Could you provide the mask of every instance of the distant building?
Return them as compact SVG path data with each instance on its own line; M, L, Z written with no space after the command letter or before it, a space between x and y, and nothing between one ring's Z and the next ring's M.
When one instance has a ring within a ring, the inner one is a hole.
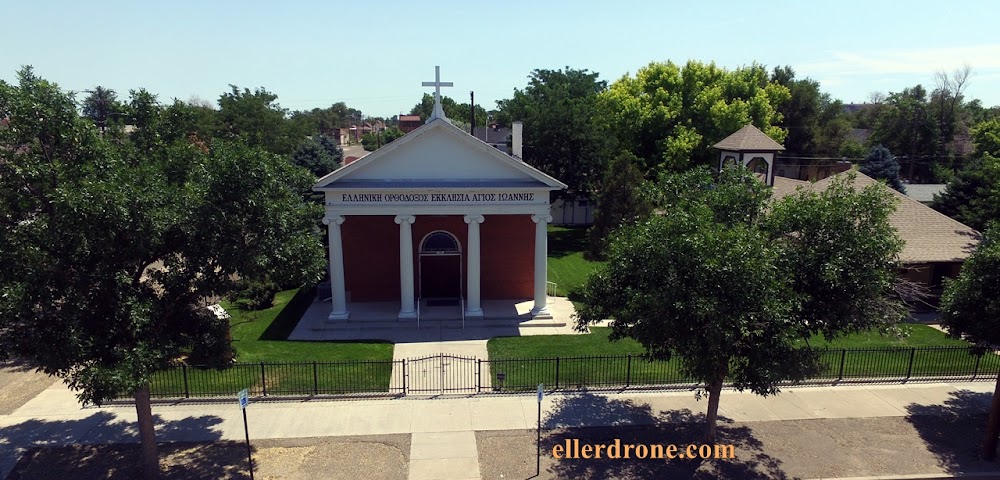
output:
M399 115L398 120L398 125L399 129L405 133L409 133L422 125L422 122L419 115Z
M512 133L511 129L494 124L486 127L477 127L474 129L476 138L505 153L510 154L510 149L507 141L511 138Z

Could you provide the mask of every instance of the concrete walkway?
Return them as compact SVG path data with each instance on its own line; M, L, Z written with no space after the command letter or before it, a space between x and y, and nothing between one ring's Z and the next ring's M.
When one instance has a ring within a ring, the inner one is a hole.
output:
M426 480L440 478L479 478L474 431L535 429L537 403L533 395L505 396L484 395L434 399L414 398L343 401L311 400L255 402L248 407L250 439L412 433L410 478ZM966 393L991 394L993 382L949 383L786 388L778 395L764 398L748 393L723 391L719 415L735 421L754 421L870 417L900 417L914 414L915 406L942 405ZM43 445L137 442L135 410L132 406L80 407L71 391L58 382L10 415L0 415L0 479L6 475L26 448ZM542 403L543 429L582 426L643 425L654 421L666 411L687 410L697 413L705 411L707 400L697 401L691 391L669 391L665 392L585 393L550 394ZM158 404L152 409L157 419L157 437L160 442L191 441L243 440L242 416L234 397L232 402ZM988 408L988 397L982 394L983 408Z

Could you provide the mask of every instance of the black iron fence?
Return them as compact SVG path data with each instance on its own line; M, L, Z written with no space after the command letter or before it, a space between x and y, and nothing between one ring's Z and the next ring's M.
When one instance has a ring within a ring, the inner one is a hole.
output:
M183 366L157 373L150 384L153 398L195 398L230 397L243 388L248 388L251 396L376 395L511 392L534 391L539 383L556 390L644 388L672 388L693 385L698 383L682 371L679 359L652 361L640 355L594 356L488 360L443 356L408 360L277 363L241 363L222 368ZM994 380L1000 372L1000 354L969 347L922 347L913 348L829 349L821 352L819 373L808 380L814 382L886 382L941 379L967 381Z

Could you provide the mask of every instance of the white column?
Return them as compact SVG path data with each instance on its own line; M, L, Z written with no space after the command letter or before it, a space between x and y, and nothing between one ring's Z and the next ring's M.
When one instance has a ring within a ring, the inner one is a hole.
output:
M346 299L343 251L341 232L341 224L345 221L345 217L341 215L328 215L323 218L323 223L328 224L329 242L330 273L332 300L332 310L329 316L329 320L346 320L349 316Z
M411 215L400 215L395 217L395 223L400 224L400 247L399 252L400 264L401 306L397 319L409 319L416 318L416 312L414 302L414 268L413 253L412 230L411 226L415 221L415 217Z
M534 268L534 307L531 311L533 318L552 318L551 314L547 308L546 282L547 280L547 224L552 221L552 216L548 214L540 215L536 214L531 217L536 224L535 235Z
M463 216L464 220L468 225L467 252L467 273L466 278L467 282L466 295L467 293L466 306L466 316L475 316L479 317L483 316L483 312L481 308L481 294L480 290L481 278L480 225L485 219L483 215L477 214Z

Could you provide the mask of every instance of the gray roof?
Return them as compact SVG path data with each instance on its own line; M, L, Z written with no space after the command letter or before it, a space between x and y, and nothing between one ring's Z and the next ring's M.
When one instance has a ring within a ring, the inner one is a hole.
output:
M714 148L722 150L747 151L781 151L785 150L783 146L775 141L758 129L752 125L749 124L714 145Z
M941 194L945 189L947 184L906 184L905 187L906 191L906 195L920 202L932 202L935 194Z
M475 127L475 137L489 144L497 144L506 143L507 139L511 134L511 130L508 128L497 128L497 129L486 127Z

